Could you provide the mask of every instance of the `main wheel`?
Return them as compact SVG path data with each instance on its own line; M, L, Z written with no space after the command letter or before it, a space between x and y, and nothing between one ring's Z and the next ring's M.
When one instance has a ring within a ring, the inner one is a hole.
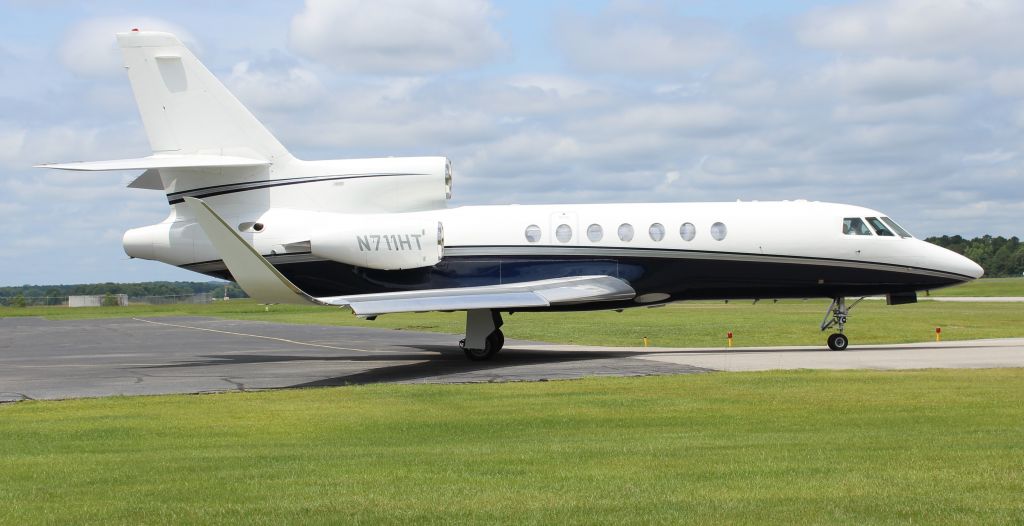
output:
M834 351L839 351L844 350L848 347L849 341L845 335L840 333L836 333L829 336L827 342L829 348Z
M472 349L464 347L464 341L460 343L463 347L466 357L472 361L483 361L488 360L500 351L504 343L504 338L503 334L500 330L496 330L485 338L485 349Z
M491 333L488 337L488 342L492 344L494 348L494 353L499 352L503 347L505 340L503 333L500 329Z

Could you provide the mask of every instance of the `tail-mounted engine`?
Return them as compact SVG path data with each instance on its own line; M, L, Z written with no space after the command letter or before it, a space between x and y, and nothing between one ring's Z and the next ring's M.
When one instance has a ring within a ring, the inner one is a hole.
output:
M375 216L361 225L331 227L315 232L310 238L310 250L313 255L327 259L360 267L385 270L409 269L432 266L439 262L443 256L444 236L443 227L440 222L428 220L412 223L403 218L395 220L380 216Z

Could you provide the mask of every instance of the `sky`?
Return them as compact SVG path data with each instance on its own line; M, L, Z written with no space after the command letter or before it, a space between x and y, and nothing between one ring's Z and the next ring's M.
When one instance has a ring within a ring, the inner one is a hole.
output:
M0 0L0 226L0 285L208 279L158 262L129 260L120 246L124 230L163 221L169 209L161 192L124 188L138 172L64 172L30 168L37 163L141 157L151 154L112 34L135 27L175 32L296 157L307 159L444 154L455 166L453 204L663 202L804 199L848 203L882 210L919 237L944 234L1021 236L1024 219L1024 2L1009 0L716 1L338 0L211 2Z

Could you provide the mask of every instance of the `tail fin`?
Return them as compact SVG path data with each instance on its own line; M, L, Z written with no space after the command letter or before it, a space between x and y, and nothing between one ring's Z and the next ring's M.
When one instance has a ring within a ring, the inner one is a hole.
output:
M290 161L291 155L255 117L224 87L173 34L132 30L117 35L131 84L146 131L154 153L162 153L224 155L264 159L271 162Z

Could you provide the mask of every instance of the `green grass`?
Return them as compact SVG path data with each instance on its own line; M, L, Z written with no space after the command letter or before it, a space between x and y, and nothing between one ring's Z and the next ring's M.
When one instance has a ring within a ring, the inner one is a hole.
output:
M725 346L727 332L733 332L735 346L788 345L823 345L824 335L817 329L829 302L820 300L809 301L761 302L699 302L681 303L653 309L630 309L620 313L609 311L574 313L520 313L504 316L506 337L562 343L619 346L640 346L645 335L653 346L666 347ZM944 340L1008 337L1024 337L1024 304L1004 303L982 303L960 304L925 301L909 305L887 306L881 301L866 300L854 308L847 331L854 344L923 342L934 341L935 327L941 327ZM465 313L398 314L382 316L375 321L360 320L346 311L321 307L273 306L268 310L249 301L234 301L207 305L135 306L124 308L71 309L52 307L23 308L0 308L0 315L31 315L59 319L118 316L213 316L246 320L319 325L346 325L428 331L458 334L464 331Z
M0 406L0 524L231 523L649 523L1014 523L1024 522L1024 369L890 372L809 372L735 373L537 383L402 386L387 385L214 395L143 397L23 403Z
M929 292L933 296L955 296L962 297L966 296L989 297L1024 297L1024 278L1016 277L1012 278L985 278L952 287L945 288Z

